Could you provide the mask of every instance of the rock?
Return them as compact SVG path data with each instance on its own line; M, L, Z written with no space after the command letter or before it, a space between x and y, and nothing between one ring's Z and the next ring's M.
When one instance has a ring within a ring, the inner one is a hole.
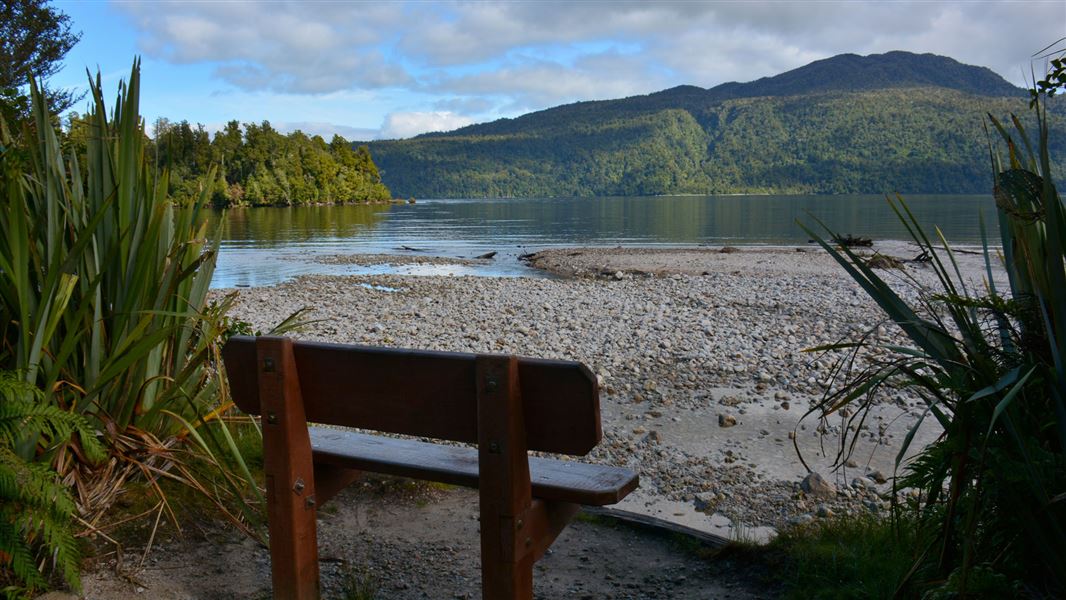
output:
M694 504L697 511L705 511L716 508L718 502L718 498L716 494L706 492L696 493L694 499Z
M855 477L851 483L851 487L858 489L876 489L876 484L873 480L866 477Z
M662 442L662 437L660 433L655 430L650 430L644 441L651 443L658 444Z
M806 493L815 496L831 496L837 493L835 485L825 479L817 472L810 472L803 480L800 485L801 490Z
M495 257L497 253L496 251L493 251L480 255L475 258L479 259L491 259Z
M849 468L856 468L858 467L858 463L852 459L848 459L845 463L845 466Z
M879 484L884 484L888 482L888 478L879 470L874 470L866 476L873 480Z
M732 427L737 424L737 419L733 415L727 414L719 414L718 419L718 423L720 427L725 428Z
M788 521L789 524L796 526L800 526L808 524L812 522L815 518L810 514L802 514L791 518Z
M821 518L828 518L834 516L833 512L827 505L823 504L819 504L816 509L816 515Z

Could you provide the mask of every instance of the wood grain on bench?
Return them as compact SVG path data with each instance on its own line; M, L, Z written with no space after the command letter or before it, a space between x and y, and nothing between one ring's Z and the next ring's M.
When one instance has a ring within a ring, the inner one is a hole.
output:
M293 347L307 421L467 443L478 442L475 354L391 349L297 341ZM526 446L531 450L579 456L589 453L602 438L596 377L585 367L577 362L523 358L519 360L520 391L524 412ZM226 343L224 354L233 398L244 413L261 415L257 377L255 338L235 336Z

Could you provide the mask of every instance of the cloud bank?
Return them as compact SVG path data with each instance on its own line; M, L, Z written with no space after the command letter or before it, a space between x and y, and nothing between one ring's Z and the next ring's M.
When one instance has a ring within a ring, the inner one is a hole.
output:
M750 81L844 52L866 54L897 50L943 54L967 63L988 66L1015 83L1022 83L1032 53L1066 34L1066 4L1060 0L1021 2L830 1L706 2L414 2L374 3L300 2L258 2L134 3L117 5L137 28L140 49L150 56L178 64L211 64L216 78L243 91L314 95L357 90L398 90L424 101L387 117L378 135L389 137L411 135L436 128L453 128L485 116L518 113L573 101L628 96L686 83L706 87L729 81Z

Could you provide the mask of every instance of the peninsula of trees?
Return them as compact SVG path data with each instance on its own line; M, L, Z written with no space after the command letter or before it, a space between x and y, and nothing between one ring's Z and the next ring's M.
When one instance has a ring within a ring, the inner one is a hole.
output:
M156 167L169 173L169 189L174 198L189 198L201 193L202 178L217 166L210 199L215 206L262 206L385 202L392 198L383 181L366 145L355 146L336 134L328 144L321 136L310 137L299 131L286 135L279 132L266 121L259 124L231 121L212 137L203 125L192 126L188 121L174 122L159 118L152 128L152 139L147 142L146 151L148 158ZM74 144L88 133L88 125L83 117L74 114L70 118L69 136Z
M643 96L615 100L581 102L448 132L426 134L407 140L378 141L368 144L386 183L397 195L423 197L496 197L759 193L988 193L989 156L985 126L987 113L1004 118L1027 113L1028 94L986 68L964 65L948 57L901 52L867 56L839 55L782 74L747 83L727 83L710 89L682 86ZM1062 105L1050 106L1051 140L1066 140Z

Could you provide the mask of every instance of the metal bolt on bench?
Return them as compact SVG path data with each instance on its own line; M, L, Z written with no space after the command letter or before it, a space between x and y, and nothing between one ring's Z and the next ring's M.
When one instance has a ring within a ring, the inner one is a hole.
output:
M243 412L263 416L264 457L274 598L310 600L320 597L315 510L367 471L478 488L480 501L483 599L532 599L532 568L582 505L602 506L616 503L638 486L637 474L623 468L528 456L528 450L584 457L602 438L596 378L581 363L505 356L390 349L294 341L286 337L231 337L223 352L233 398ZM451 446L315 426L308 422L475 444L477 448Z

